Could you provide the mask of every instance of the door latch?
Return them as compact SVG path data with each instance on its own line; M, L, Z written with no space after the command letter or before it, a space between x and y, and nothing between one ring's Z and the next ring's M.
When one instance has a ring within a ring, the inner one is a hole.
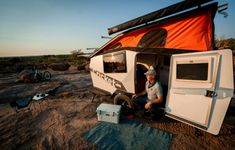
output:
M206 93L206 95L204 96L209 97L217 97L217 93L215 91L211 91L207 90Z

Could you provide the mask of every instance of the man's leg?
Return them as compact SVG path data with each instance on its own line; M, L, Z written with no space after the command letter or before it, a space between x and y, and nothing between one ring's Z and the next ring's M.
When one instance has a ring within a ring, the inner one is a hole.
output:
M145 111L144 107L147 102L147 97L137 97L133 102L135 110L135 115L141 118L143 118L145 113L143 112L145 112L144 109Z
M164 114L165 113L163 109L161 109L162 105L162 103L156 103L158 104L154 103L156 104L152 104L150 110L151 116L153 120L157 120L161 118Z
M147 102L147 98L145 97L137 97L133 102L135 109L139 110L144 108L144 106Z

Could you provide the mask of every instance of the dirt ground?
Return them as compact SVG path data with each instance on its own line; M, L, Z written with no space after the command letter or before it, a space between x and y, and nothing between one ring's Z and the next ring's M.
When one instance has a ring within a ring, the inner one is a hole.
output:
M80 136L81 133L91 128L97 124L96 109L101 102L113 103L109 97L97 97L94 102L91 102L92 96L89 90L92 86L90 74L82 71L66 71L64 72L52 72L52 80L47 82L35 83L15 83L17 74L0 74L0 145L1 149L36 149L40 150L47 149L98 149L92 144ZM202 131L200 136L194 133L198 130L190 126L166 117L164 117L157 121L145 120L147 119L133 118L152 127L168 131L174 134L173 136L170 148L171 149L235 149L235 120L233 115L227 115L221 129L220 133L216 136ZM56 89L55 93L40 101L33 101L30 107L22 109L17 113L15 111L7 102L32 95L38 92L43 92Z

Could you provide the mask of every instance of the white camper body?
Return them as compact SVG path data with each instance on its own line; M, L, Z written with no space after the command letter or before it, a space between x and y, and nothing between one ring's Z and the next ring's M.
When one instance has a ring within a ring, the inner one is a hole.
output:
M169 55L160 55L162 53L142 52L127 50L121 50L119 51L109 52L101 55L97 55L91 58L90 65L90 69L93 85L94 87L108 92L111 94L126 93L133 94L138 92L144 88L142 84L140 88L137 88L141 81L138 76L138 66L141 66L143 71L151 66L158 66L160 71L157 71L159 75L159 80L165 90L166 102L165 108L166 116L188 124L213 134L218 134L222 124L231 99L233 95L233 91L234 87L233 82L233 75L232 50L219 50L204 52L195 52L191 53L175 54L170 57Z

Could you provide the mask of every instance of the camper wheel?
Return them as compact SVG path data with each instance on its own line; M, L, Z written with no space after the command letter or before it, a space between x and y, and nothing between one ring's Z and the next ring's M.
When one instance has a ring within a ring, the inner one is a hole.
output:
M133 109L133 107L134 109L133 104L130 98L127 96L123 94L117 94L114 98L114 104L125 106L126 106L131 109Z

